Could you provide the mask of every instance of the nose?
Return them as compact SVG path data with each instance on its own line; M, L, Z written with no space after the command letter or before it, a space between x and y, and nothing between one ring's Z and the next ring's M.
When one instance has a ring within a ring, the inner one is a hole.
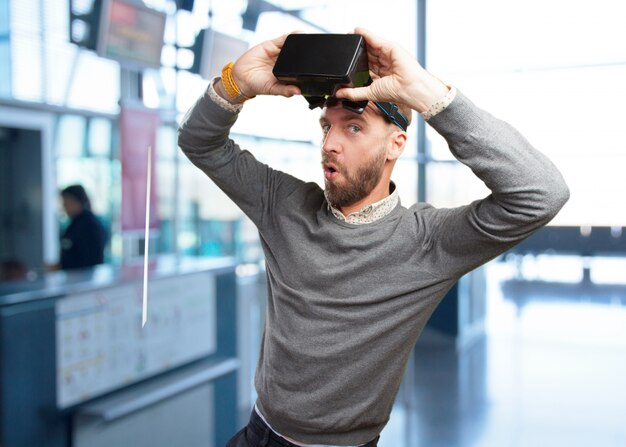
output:
M326 133L323 140L322 145L322 152L338 152L340 146L335 132L331 126Z

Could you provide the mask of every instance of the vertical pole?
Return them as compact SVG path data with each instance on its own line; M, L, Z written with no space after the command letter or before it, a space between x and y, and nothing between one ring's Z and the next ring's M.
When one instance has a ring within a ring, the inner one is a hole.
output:
M418 202L422 202L426 201L426 174L427 152L426 125L423 119L419 118L417 120L417 165L418 173L417 192ZM426 69L426 0L417 0L417 7L416 34L417 44L417 61Z
M177 260L182 255L178 237L179 230L182 226L180 221L181 217L180 203L181 197L180 193L181 189L181 173L182 165L180 161L182 152L178 148L178 143L176 139L175 144L177 148L177 154L174 160L174 183L175 187L173 199L173 209L174 213L172 217L173 245L174 243L173 251ZM174 115L176 118L178 110L177 107L179 79L180 70L176 64L175 71L176 86L173 95L173 109ZM209 0L208 10L209 22L209 30L213 26L212 19L212 1ZM178 24L177 15L177 11L174 16L174 23L176 40L175 43L178 47ZM201 57L198 55L195 57Z
M403 403L405 408L405 435L408 445L414 445L419 438L420 433L417 430L418 425L416 422L414 413L408 409L416 408L417 391L416 386L416 369L415 360L416 354L414 348L411 353L407 366L402 386ZM425 124L424 120L418 117L416 121L417 125L417 166L418 172L417 185L417 192L418 202L424 202L426 199L426 147ZM426 65L426 34L425 30L426 18L426 0L417 0L417 7L416 33L417 49L417 60L424 68Z

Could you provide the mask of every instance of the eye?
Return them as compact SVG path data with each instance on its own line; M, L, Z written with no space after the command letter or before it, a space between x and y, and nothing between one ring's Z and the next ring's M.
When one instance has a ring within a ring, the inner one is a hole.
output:
M357 125L349 125L348 127L348 131L351 133L355 134L361 131L361 128Z
M330 128L330 125L328 124L322 124L321 127L323 134L325 135L329 132Z

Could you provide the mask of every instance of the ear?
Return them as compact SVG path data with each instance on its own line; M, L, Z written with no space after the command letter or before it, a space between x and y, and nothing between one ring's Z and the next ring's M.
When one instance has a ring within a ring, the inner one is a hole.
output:
M399 129L393 131L391 135L389 136L390 140L390 145L387 151L387 160L392 161L397 160L402 153L405 147L407 139L407 133Z

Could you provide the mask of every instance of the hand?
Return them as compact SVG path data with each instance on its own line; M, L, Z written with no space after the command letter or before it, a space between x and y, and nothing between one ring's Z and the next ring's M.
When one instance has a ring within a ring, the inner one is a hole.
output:
M449 89L443 82L426 71L412 55L395 43L383 40L362 28L356 28L354 32L363 36L367 45L368 62L373 81L368 87L344 88L336 92L336 97L357 101L366 99L404 104L419 112L427 111L430 106L447 94Z
M277 57L287 36L288 35L284 35L275 39L264 42L255 46L242 55L235 63L232 70L232 75L240 90L245 96L252 97L258 95L278 95L288 97L301 93L297 86L280 84L272 72Z

